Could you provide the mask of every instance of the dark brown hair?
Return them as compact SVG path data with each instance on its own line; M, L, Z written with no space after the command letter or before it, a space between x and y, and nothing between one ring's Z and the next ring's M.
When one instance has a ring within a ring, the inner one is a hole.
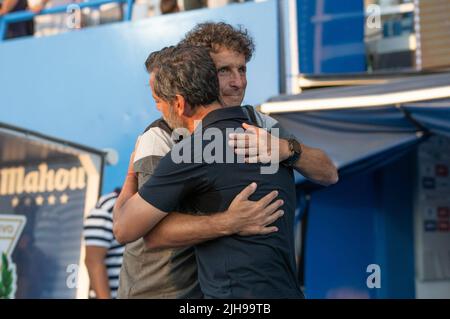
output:
M214 53L218 51L222 47L242 54L245 56L246 62L250 61L255 50L255 46L252 38L246 29L241 26L237 27L233 27L232 25L222 22L216 23L208 22L198 24L190 31L186 35L180 44L204 47Z
M183 96L187 103L193 108L201 105L206 106L216 101L219 101L219 85L216 68L208 50L202 47L177 46L165 48L157 53L153 63L153 68L148 71L155 73L154 92L158 97L170 103L174 100L177 94Z

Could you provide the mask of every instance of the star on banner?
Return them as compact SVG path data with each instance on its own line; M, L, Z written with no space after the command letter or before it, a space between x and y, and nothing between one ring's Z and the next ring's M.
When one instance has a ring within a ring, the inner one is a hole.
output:
M50 205L54 205L56 201L56 197L54 195L50 195L47 200L48 200L48 204Z
M19 202L19 201L18 197L14 197L11 201L11 206L14 208L18 206Z
M43 198L40 194L38 197L36 197L35 201L38 206L41 206L44 202L44 196Z
M65 194L61 195L59 199L60 199L60 203L63 204L67 204L69 199L69 196L68 195L64 193Z

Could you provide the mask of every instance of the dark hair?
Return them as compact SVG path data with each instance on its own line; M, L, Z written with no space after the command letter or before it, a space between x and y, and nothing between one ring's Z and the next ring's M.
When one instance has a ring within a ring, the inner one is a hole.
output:
M166 101L172 102L177 94L182 95L188 104L193 108L202 105L208 105L219 100L219 86L216 68L211 58L207 49L201 47L183 46L165 48L157 53L152 62L150 72L155 72L154 94Z
M170 52L174 50L176 46L168 46L170 47L165 47L161 50L150 53L145 62L145 66L147 71L150 73L154 71L154 69L158 68L158 66L162 63L161 58L163 56L170 56Z
M241 26L237 27L233 27L232 25L222 22L217 23L209 22L205 22L196 25L192 30L187 33L181 43L181 44L193 46L200 46L205 47L212 52L215 53L222 47L242 54L245 56L246 62L250 61L253 55L255 48L253 40L246 29Z

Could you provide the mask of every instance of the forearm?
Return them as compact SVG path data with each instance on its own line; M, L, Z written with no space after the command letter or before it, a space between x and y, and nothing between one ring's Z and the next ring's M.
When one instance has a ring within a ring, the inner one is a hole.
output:
M122 210L121 209L132 196L137 193L138 189L138 185L137 178L134 174L127 174L125 181L122 187L122 189L117 199L115 204L115 208L113 212L113 220L116 221L120 219Z
M302 148L302 152L300 157L298 161L294 164L294 168L306 178L315 182L322 185L327 186L337 183L338 179L338 175L337 170L334 164L328 156L322 150L315 148L309 147L301 143Z
M327 186L337 183L338 177L337 169L332 161L325 152L317 148L313 148L301 143L302 149L302 154L298 161L294 164L294 168L300 173L308 179L322 185ZM290 155L288 149L288 140L291 138L295 138L295 136L286 130L276 122L273 127L279 129L279 136L282 140L280 147L281 149L285 148L288 156ZM281 153L280 155L280 159L285 159Z
M111 294L109 284L108 276L106 267L103 262L99 261L90 261L85 263L87 267L91 285L92 288L95 292L97 299L111 299Z
M218 213L206 216L196 216L179 213L172 213L165 218L149 233L144 238L145 242L148 248L172 248L195 245L199 243L217 238L223 236L229 235L235 232L232 224L228 217L223 213Z
M127 175L121 191L116 201L113 212L113 232L116 239L120 244L125 244L132 241L129 236L129 232L132 230L127 224L125 218L124 209L127 203L138 191L137 180L136 175L129 173Z
M307 145L302 144L302 154L298 161L294 164L294 168L307 178L319 184L327 186L336 183L338 180L338 176L336 167L326 153L319 149L306 146ZM291 156L289 148L289 140L296 137L283 128L278 122L278 121L265 114L258 112L255 113L258 125L271 132L279 143L279 159L283 161Z

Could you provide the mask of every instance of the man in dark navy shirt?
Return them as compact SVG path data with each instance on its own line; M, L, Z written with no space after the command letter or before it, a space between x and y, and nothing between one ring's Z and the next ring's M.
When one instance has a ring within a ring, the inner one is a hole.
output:
M303 298L296 276L294 253L293 225L295 205L295 188L292 169L282 166L272 174L262 174L264 164L246 164L235 155L227 140L229 130L241 128L248 118L240 106L223 109L219 101L219 89L215 65L204 48L178 47L171 50L158 70L152 73L151 86L157 106L175 127L184 127L192 134L174 147L160 162L153 175L138 192L123 203L118 203L115 209L114 232L119 243L141 238L171 211L199 212L207 214L226 210L236 195L251 181L259 185L251 200L257 200L274 189L278 190L279 196L284 202L283 209L285 214L274 223L279 231L266 235L242 237L238 235L226 236L196 245L196 253L199 269L199 279L202 291L207 298Z

